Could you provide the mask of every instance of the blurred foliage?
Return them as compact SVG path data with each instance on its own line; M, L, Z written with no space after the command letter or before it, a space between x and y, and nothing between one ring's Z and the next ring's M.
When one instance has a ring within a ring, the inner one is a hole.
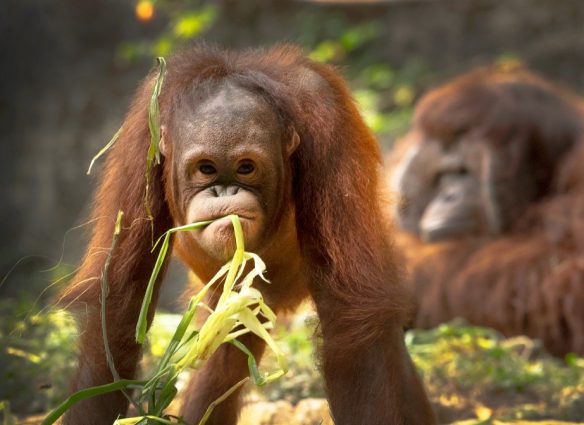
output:
M529 67L520 56L515 53L509 52L504 52L497 57L494 64L500 71L507 72L516 70L522 68Z
M335 24L329 34L325 39L316 43L310 54L313 60L333 64L348 70L346 75L353 89L356 101L367 125L379 136L382 144L387 147L398 137L405 133L411 120L414 102L421 92L429 73L427 66L421 61L411 61L398 67L388 63L375 63L369 56L369 46L379 40L379 29L377 23L373 22L359 25L350 25L338 18L332 18Z
M148 334L142 365L143 375L150 375L155 369L158 364L171 340L173 335L181 320L182 315L157 312L150 330Z
M545 353L538 341L520 337L506 339L493 330L468 326L454 321L431 330L409 330L406 335L406 343L440 418L442 424L470 418L469 424L492 424L494 420L543 419L577 420L584 417L584 358L571 354L564 359L553 358ZM14 411L20 414L46 410L62 399L68 387L69 374L74 368L74 348L75 330L73 320L61 311L31 312L30 302L9 303L2 301L0 305L0 313L5 319L0 326L0 400L9 400ZM254 396L269 400L285 399L293 403L305 398L325 396L323 380L318 369L319 362L314 349L317 332L317 321L311 310L303 309L299 315L293 316L275 329L275 337L289 360L289 372L284 378L264 387ZM143 373L147 375L157 365L181 315L158 313L150 332L142 366ZM275 359L268 354L262 363L267 370L273 367ZM188 378L186 374L179 379L184 384Z
M61 310L38 311L30 300L20 300L6 299L0 301L0 371L0 400L10 400L12 410L19 413L29 413L45 411L49 407L60 401L65 396L69 386L69 376L74 367L74 356L76 331L73 319Z
M155 3L148 1L141 0L136 3L136 13L137 19L147 21L153 19L157 13L162 14L167 22L165 30L155 40L147 41L122 43L118 49L118 56L124 60L131 61L144 57L151 58L168 55L175 49L183 46L188 42L202 35L215 23L217 16L217 9L213 4L199 5L199 2L189 1L177 2L169 0L162 0ZM141 18L140 9L146 3L152 7L152 14L146 19Z
M343 62L349 59L351 54L377 38L379 33L376 23L369 23L350 27L341 26L338 32L336 31L328 38L317 42L309 54L310 58L316 61L323 62Z
M539 342L525 337L505 338L493 330L469 326L461 322L452 322L430 330L409 330L406 335L406 343L440 418L441 423L449 423L457 420L474 418L468 424L489 424L496 420L541 419L578 420L584 417L584 358L571 354L564 359L553 358L544 352ZM318 369L318 360L314 348L317 332L317 320L311 311L302 310L300 314L290 318L288 322L275 328L276 339L288 357L290 371L284 378L261 389L258 395L262 399L275 400L285 399L293 403L308 397L325 397L323 380ZM174 315L158 318L151 334L149 356L156 355L157 338L162 335L165 339L170 337L161 325L168 322L171 327ZM274 359L269 355L262 361L267 369L273 366Z
M421 61L412 61L398 65L387 63L375 63L371 57L370 46L379 41L380 35L378 22L369 22L361 24L351 24L344 18L335 14L317 17L304 13L299 13L297 17L299 31L297 42L304 46L313 60L338 66L344 72L355 92L355 98L367 124L378 135L383 146L388 148L394 139L402 135L407 129L410 122L414 103L426 83L429 72L428 67ZM216 25L220 17L221 10L211 2L192 1L160 0L154 3L146 0L138 0L136 4L136 13L139 20L138 8L149 2L155 9L156 13L147 19L152 19L157 14L162 15L166 22L165 29L159 37L154 40L135 43L125 43L120 46L118 53L121 58L130 61L145 57L149 58L164 56L196 39L204 38L206 32Z
M406 335L407 345L442 422L447 423L462 419L476 418L469 423L490 424L493 420L546 419L579 420L584 417L584 359L571 354L562 360L551 357L543 351L539 342L525 337L519 337L506 339L493 330L469 326L457 321L429 330L410 330ZM290 325L277 329L278 339L289 357L290 371L283 379L264 388L263 397L271 400L286 399L294 403L305 397L324 397L323 381L317 369L313 347L316 319L311 316L301 315L293 320Z
M0 417L2 420L2 424L5 425L15 425L16 423L16 418L12 415L9 401L0 401Z
M468 326L461 323L443 324L432 330L413 330L408 332L406 339L408 348L439 411L448 419L469 417L472 411L479 420L548 419L578 420L584 417L584 359L571 354L563 360L550 357L542 349L540 343L525 337L505 338L493 330Z
M293 320L286 326L276 327L275 338L281 346L288 359L289 371L283 378L261 389L263 396L269 400L275 400L286 399L294 404L303 398L325 397L324 384L318 367L319 361L315 353L314 347L317 343L317 329L318 321L315 315L304 311L290 319ZM269 355L262 361L268 364L275 364L275 359Z

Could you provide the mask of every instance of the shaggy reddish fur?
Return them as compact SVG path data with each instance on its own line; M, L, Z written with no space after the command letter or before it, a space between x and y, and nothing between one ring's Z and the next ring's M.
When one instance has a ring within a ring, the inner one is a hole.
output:
M584 175L583 110L580 101L561 89L526 71L505 72L481 70L466 75L432 91L418 103L412 130L421 131L428 137L446 141L474 132L496 146L503 146L507 143L536 144L542 154L537 158L539 174L531 177L538 180L539 196L504 233L497 237L457 240L446 243L427 244L410 234L403 232L398 235L398 244L405 252L418 303L415 326L430 327L461 316L473 324L492 327L508 336L523 334L540 339L553 354L560 355L572 351L584 355ZM390 162L397 163L407 147L403 144L397 147ZM519 156L508 158L509 166L528 159Z
M294 238L297 230L301 253L270 252L265 260L274 284L265 287L267 298L277 300L276 310L288 309L308 294L313 297L320 317L323 340L323 366L331 408L337 424L433 424L433 415L404 346L402 329L406 321L410 300L395 262L392 245L388 236L390 229L379 198L380 153L375 139L360 117L344 81L331 67L311 62L296 48L288 46L238 53L224 51L200 45L169 58L168 70L160 98L162 124L169 124L181 97L210 81L233 81L268 100L284 123L300 135L300 145L291 158L287 177L292 181L292 197L282 209L295 211ZM112 377L106 365L100 328L99 305L100 277L111 241L115 218L119 208L125 212L124 226L109 269L110 292L107 302L108 337L120 376L127 378L134 376L141 348L134 342L134 330L141 301L157 253L151 253L153 224L154 239L185 215L174 200L179 187L173 187L169 157L153 170L150 202L154 221L148 221L144 206L146 155L150 141L147 110L155 73L139 89L125 122L120 138L109 154L93 211L96 224L83 265L65 295L66 300L84 307L80 348L80 369L73 388L78 389L111 381ZM194 418L217 396L247 373L246 357L230 346L221 349L210 362L216 369L208 368L199 375L198 385L216 393L191 395L188 402L198 405L188 416ZM128 402L118 393L84 402L70 412L65 423L106 424L125 410ZM230 425L237 419L237 393L216 409L209 424ZM205 275L216 272L183 249L181 256ZM300 262L305 282L287 281L289 268ZM246 340L256 354L261 355L263 349Z

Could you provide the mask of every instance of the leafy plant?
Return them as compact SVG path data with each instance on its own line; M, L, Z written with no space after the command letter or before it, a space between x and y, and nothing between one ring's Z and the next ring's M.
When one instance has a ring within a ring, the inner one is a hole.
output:
M534 418L577 419L584 417L584 399L581 394L584 389L584 359L571 354L563 361L551 357L543 351L539 342L526 337L504 338L494 330L469 326L459 321L442 325L432 330L412 330L407 333L406 341L410 352L423 377L426 386L435 403L442 406L442 410L466 412L475 412L479 418L516 419Z
M130 388L137 389L138 394L130 399L139 412L135 417L119 419L114 424L123 425L154 422L167 424L182 423L181 419L164 413L177 393L176 385L179 375L188 368L201 368L222 343L231 343L247 355L251 379L257 385L264 385L284 375L287 371L286 358L267 330L273 327L276 317L272 310L264 303L261 293L251 286L256 277L264 278L265 265L257 255L244 250L243 232L238 217L233 215L225 218L231 220L234 227L236 249L232 260L223 266L211 280L191 300L153 375L148 380L130 380L118 379L109 384L83 390L74 394L47 416L42 425L50 425L74 404L84 399L106 393ZM168 249L171 235L176 232L195 230L212 223L208 221L186 225L168 230L158 241L153 248L161 244L158 258L149 282L136 328L136 341L143 344L146 334L146 313L149 309L153 289ZM236 338L250 331L264 340L276 356L278 369L271 373L260 372L253 354ZM203 299L211 287L224 278L222 293L214 309L203 303ZM210 406L199 424L204 424L215 407L250 378L245 378L236 384ZM211 313L198 331L189 328L197 310L201 306ZM119 214L112 244L113 249L120 230L122 214ZM243 275L248 261L253 261L251 272ZM107 270L103 271L102 285L107 285ZM118 376L111 358L110 363L114 377ZM106 301L107 290L103 289L102 302ZM101 320L105 338L105 321Z
M67 371L74 355L75 324L73 319L63 311L39 311L30 300L25 299L19 300L6 299L0 301L0 370L0 400L10 400L12 410L21 413L30 413L43 411L64 397L69 375Z

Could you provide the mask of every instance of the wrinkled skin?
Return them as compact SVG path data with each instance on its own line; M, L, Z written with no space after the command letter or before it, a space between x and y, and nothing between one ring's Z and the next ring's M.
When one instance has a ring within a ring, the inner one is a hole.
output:
M161 148L163 154L169 150L167 138L172 137L173 152L172 164L174 172L173 186L180 188L177 194L177 209L185 212L184 221L176 225L221 218L229 214L236 214L240 217L247 250L260 253L263 247L269 246L275 233L274 228L280 219L282 205L291 192L290 180L285 181L286 163L298 144L298 137L295 133L287 140L276 115L263 100L236 86L229 85L219 89L215 95L202 104L185 108L171 125L171 137L164 127ZM222 264L233 255L235 244L231 222L227 220L220 220L196 232L179 234L179 244L187 246L191 244L214 261Z
M509 226L536 196L535 184L530 180L531 164L525 164L518 170L505 158L507 154L504 150L496 149L481 138L471 136L446 143L442 141L426 137L422 132L412 131L403 143L410 145L392 175L390 182L394 191L399 194L401 201L395 211L399 225L429 243L471 236L494 236L506 230Z

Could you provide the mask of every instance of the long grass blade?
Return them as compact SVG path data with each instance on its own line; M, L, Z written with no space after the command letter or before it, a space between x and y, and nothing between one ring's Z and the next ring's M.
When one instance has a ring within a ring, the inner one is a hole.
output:
M248 356L248 368L252 379L255 385L260 386L264 385L266 382L264 376L260 373L256 359L252 352L242 343L235 339L229 342L232 344Z
M159 143L160 141L160 113L158 99L163 83L166 70L166 60L162 57L158 57L157 60L159 68L159 72L154 86L149 105L149 126L151 138L147 159L147 166L151 168L154 165L160 163Z
M87 175L91 175L90 174L95 162L108 150L112 147L119 137L123 128L123 126L118 129L118 130L110 140L92 159L86 173Z
M117 419L112 425L136 425L145 419L157 422L158 423L169 425L176 425L177 423L157 416L151 415L140 416L131 418Z
M170 233L167 232L164 239L152 273L142 302L142 305L139 316L136 329L136 340L139 344L143 344L145 340L147 329L147 316L153 293L155 283L164 261L169 245Z
M109 267L121 230L122 221L124 213L122 210L119 210L116 219L112 241L102 272L101 285L101 318L102 336L104 345L104 349L106 356L106 360L114 381L117 381L121 379L116 367L113 356L110 349L107 328L106 302L109 292L108 276L109 274ZM142 413L141 406L137 404L129 394L122 390L123 394L130 403L135 406L138 411Z
M124 389L134 386L143 386L147 381L123 379L115 382L78 391L72 395L51 412L45 418L41 423L41 425L52 425L56 421L69 409L75 404L81 401L89 398Z
M210 404L201 420L199 421L198 425L204 425L207 421L215 408L218 405L226 399L249 380L249 377L246 377L234 385L227 391L225 393Z
M157 59L159 67L159 71L150 100L148 114L149 112L149 118L148 122L151 136L151 139L147 155L146 177L145 204L148 218L152 220L152 215L149 202L149 195L152 176L151 173L153 166L160 163L160 154L159 150L160 136L160 114L158 100L164 79L166 68L166 60L162 57L158 57Z
M203 221L173 228L164 233L157 241L154 245L154 247L158 246L161 239L163 241L152 273L148 283L145 295L142 304L136 328L136 340L140 345L144 342L147 330L147 314L150 305L155 284L165 259L170 241L170 236L177 231L191 231L205 226L211 223L213 221Z

